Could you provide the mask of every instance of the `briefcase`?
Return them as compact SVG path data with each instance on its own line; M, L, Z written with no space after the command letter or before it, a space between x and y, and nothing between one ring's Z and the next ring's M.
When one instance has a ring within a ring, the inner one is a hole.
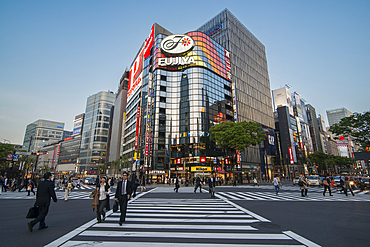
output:
M30 208L26 216L26 218L37 218L39 215L39 211L38 207L34 206Z
M116 200L113 206L113 212L117 212L118 210L118 203Z

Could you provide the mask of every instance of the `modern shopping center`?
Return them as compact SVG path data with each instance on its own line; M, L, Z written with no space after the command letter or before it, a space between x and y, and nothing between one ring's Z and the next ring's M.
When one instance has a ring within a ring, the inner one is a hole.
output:
M156 23L152 27L150 34L143 44L130 69L123 143L123 154L133 158L134 163L130 169L135 170L139 169L149 176L152 181L163 182L175 176L191 179L199 174L208 177L213 170L217 176L227 180L236 177L240 182L256 176L271 177L272 171L272 159L276 151L274 140L274 123L265 47L235 16L226 9L195 31L182 34L172 33ZM260 123L262 129L269 135L261 145L248 148L245 152L236 154L224 152L211 141L209 131L212 126L223 121L252 121Z

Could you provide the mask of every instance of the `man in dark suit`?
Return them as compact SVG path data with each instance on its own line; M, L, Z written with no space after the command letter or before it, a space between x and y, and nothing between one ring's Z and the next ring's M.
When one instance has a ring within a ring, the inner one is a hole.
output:
M39 222L39 228L37 229L44 229L48 227L45 223L45 218L48 213L49 208L51 199L52 197L54 202L57 202L57 198L54 189L54 183L50 181L51 177L52 176L50 172L46 172L44 175L44 181L41 182L38 186L36 197L36 201L34 205L38 207L39 209L39 216L35 219L32 221L28 223L28 228L31 233L32 231L33 226Z
M214 193L215 195L216 180L215 182L214 174L212 173L210 178L208 179L209 191L210 195L211 193L211 198L214 198L215 197Z
M133 186L131 181L128 180L128 174L127 172L123 172L123 180L118 182L115 197L115 201L118 201L120 206L120 212L121 212L119 224L121 226L125 221L127 209L127 205L128 201L129 200L132 193Z

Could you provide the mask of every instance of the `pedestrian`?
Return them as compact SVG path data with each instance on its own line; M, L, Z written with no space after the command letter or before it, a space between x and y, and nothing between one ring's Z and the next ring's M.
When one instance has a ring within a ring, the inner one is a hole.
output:
M236 176L234 176L233 179L233 186L236 186L237 180Z
M68 201L68 197L70 194L73 187L72 180L71 176L68 180L64 180L65 195L64 198L65 201Z
M331 184L330 178L326 176L325 177L323 180L324 190L323 195L324 197L327 190L329 191L329 195L332 196L333 196L331 193L330 182Z
M48 227L45 223L45 219L48 213L49 208L51 199L52 198L55 203L57 203L57 199L54 188L55 188L54 183L50 180L52 176L51 172L47 172L43 175L45 180L41 182L38 186L36 197L36 201L34 205L34 206L38 207L39 212L39 216L37 218L30 222L28 222L28 229L31 233L33 229L33 226L39 222L39 228L37 229L44 229Z
M118 201L120 208L121 215L120 216L119 225L122 226L122 225L125 221L127 209L127 205L128 201L129 200L132 193L132 185L131 181L128 181L128 174L127 172L123 172L123 180L118 182L116 191L115 196L115 201Z
M275 190L277 196L279 192L280 183L280 180L276 174L273 180L273 183L275 187Z
M363 178L359 178L359 187L360 191L364 191L365 189L365 184L363 180L361 179Z
M336 191L338 191L336 181L335 183L334 178L332 178L330 184L331 189L333 190L335 187Z
M195 182L196 182L195 189L194 187L194 192L195 194L197 189L199 186L200 193L202 193L201 188L201 179L199 173L198 175Z
M106 177L101 177L100 182L100 183L89 196L94 198L93 201L92 205L95 210L97 214L97 219L98 223L100 223L105 220L106 216L104 209L107 205L107 202L109 205L109 198L108 194L110 186L109 185L106 181ZM99 199L97 201L96 197L97 198ZM103 218L100 217L103 216Z
M307 198L308 186L308 181L306 177L302 174L301 174L299 179L298 184L300 187L301 192L301 196L304 197L306 196Z
M344 192L347 197L348 195L347 190L351 190L350 191L353 197L354 196L355 196L350 182L348 178L349 177L345 177L344 188Z
M16 178L14 178L12 182L12 184L11 189L13 193L17 188L18 179Z
M78 178L76 183L76 187L79 188L80 188L80 178Z
M180 182L178 177L177 176L174 180L175 188L174 186L174 190L177 194L178 192L178 190L180 186Z
M2 175L0 173L0 196L3 190L4 185L5 187L5 181Z
M30 179L28 181L27 189L28 195L26 196L30 196L30 192L34 193L32 194L35 195L35 194L34 190L33 190L35 186L34 182Z
M137 188L140 184L140 183L136 175L134 175L132 180L133 184L133 193L132 197L135 198L136 196L136 192Z
M4 177L4 183L3 188L3 192L7 192L8 186L8 179L5 175Z
M259 187L259 185L256 177L255 176L253 180L254 184L254 188L256 185Z
M95 180L96 187L99 185L100 181L99 176L97 176L97 178Z
M147 188L145 186L145 182L146 180L144 175L143 175L140 182L141 190L142 193L145 188L145 191L147 191Z
M212 173L210 178L208 179L209 191L210 195L211 193L211 198L215 198L215 193L216 181L214 177L214 174Z

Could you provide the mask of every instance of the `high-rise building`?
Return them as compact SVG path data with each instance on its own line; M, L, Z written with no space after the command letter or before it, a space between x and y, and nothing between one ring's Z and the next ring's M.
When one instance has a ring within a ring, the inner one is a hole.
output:
M256 121L270 133L274 127L266 54L264 45L254 36L226 9L197 30L183 34L173 34L158 24L154 24L150 34L141 47L139 52L130 69L124 136L124 146L123 155L127 154L136 161L132 168L146 170L153 181L163 182L175 174L183 176L195 176L199 173L209 174L212 170L219 171L219 175L237 176L234 169L238 169L239 180L245 174L261 171L265 174L265 160L269 160L270 153L264 151L266 145L248 148L244 153L235 157L218 148L209 140L209 130L213 125L223 121ZM275 145L272 141L268 145Z
M307 103L306 108L308 118L308 122L310 127L310 131L313 143L314 152L322 151L324 149L322 149L320 133L319 125L317 119L316 110L312 105L308 104Z
M64 130L64 123L60 122L45 120L41 120L41 119L27 125L25 134L23 142L23 146L26 151L31 152L37 152L43 147L49 144L63 140Z
M107 162L106 157L110 117L111 111L115 98L115 94L109 91L107 92L100 92L88 97L87 100L85 114L85 118L83 123L81 144L79 158L79 171L89 173L97 173L97 169L99 165L103 165Z
M353 113L348 110L347 109L343 107L344 108L340 108L332 110L328 110L326 111L330 127L334 124L339 123L342 118L348 117L353 115Z
M112 114L110 128L109 138L108 157L109 157L108 161L111 162L120 159L123 149L123 135L124 131L123 130L125 114L126 109L127 97L127 93L129 77L129 72L127 69L122 76L120 82L114 105L112 109Z

